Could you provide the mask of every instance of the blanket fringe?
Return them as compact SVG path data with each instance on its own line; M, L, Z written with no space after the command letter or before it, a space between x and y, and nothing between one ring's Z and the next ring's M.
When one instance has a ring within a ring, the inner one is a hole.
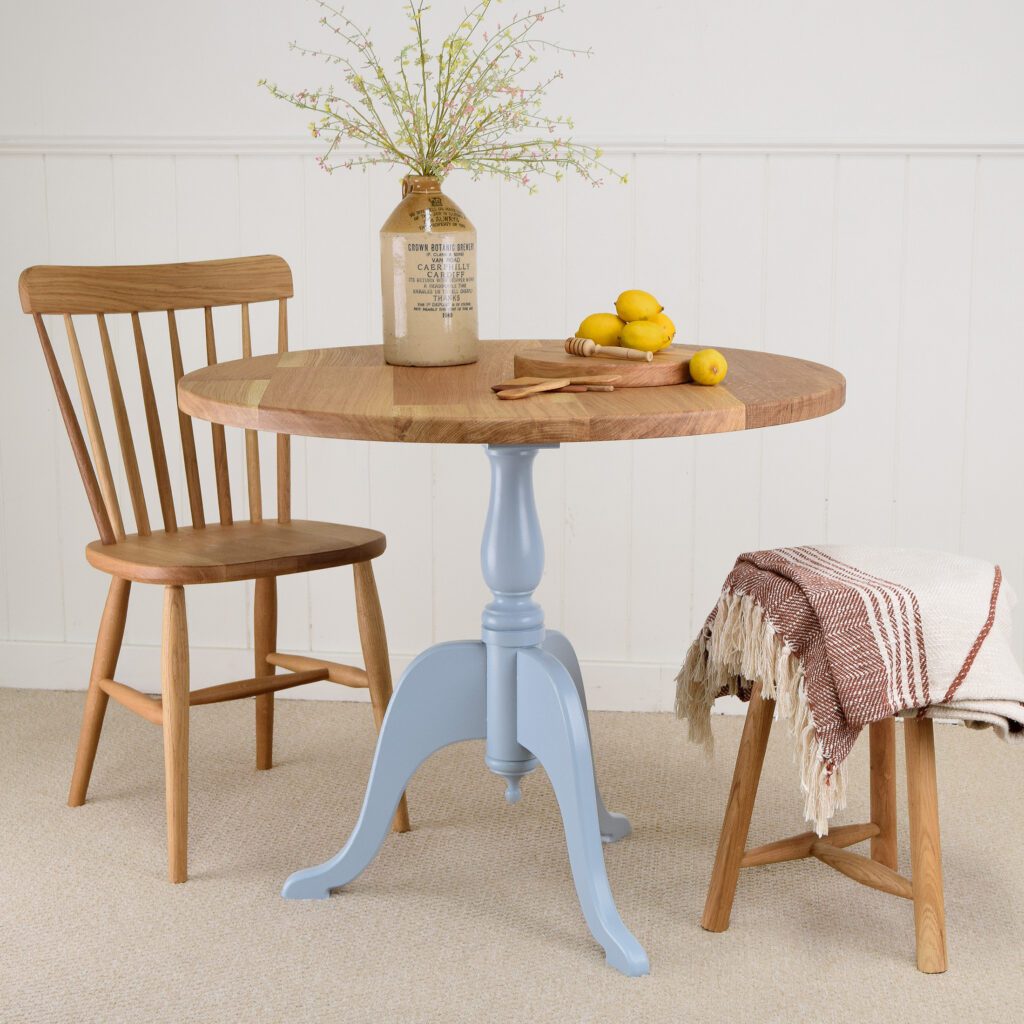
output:
M776 700L776 717L786 720L796 743L795 757L800 766L801 788L805 796L804 815L819 836L827 834L829 818L846 804L846 765L832 766L818 742L806 690L802 663L786 645L760 607L749 595L727 591L721 595L710 627L706 626L691 646L676 680L676 715L687 720L689 739L703 746L709 755L714 750L710 718L713 701L722 694L746 696L753 681L761 684L763 697Z

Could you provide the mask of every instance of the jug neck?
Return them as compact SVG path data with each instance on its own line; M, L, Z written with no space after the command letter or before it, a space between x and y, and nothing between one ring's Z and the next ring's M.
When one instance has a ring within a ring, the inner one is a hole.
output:
M402 180L402 194L403 198L410 194L441 194L441 184L438 178L430 176L407 175Z

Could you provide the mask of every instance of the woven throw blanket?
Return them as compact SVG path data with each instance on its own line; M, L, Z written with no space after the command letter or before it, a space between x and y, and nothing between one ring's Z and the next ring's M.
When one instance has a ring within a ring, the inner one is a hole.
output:
M1005 739L1024 740L1024 677L1011 649L1011 609L1015 600L998 566L968 558L918 550L828 546L786 548L742 554L726 580L718 602L690 649L677 679L677 716L688 719L690 738L711 748L710 712L716 696L733 694L749 700L753 683L760 682L763 695L777 701L776 714L789 722L796 741L807 818L823 836L833 813L845 804L845 760L863 726L902 712L956 719L975 727L991 726Z

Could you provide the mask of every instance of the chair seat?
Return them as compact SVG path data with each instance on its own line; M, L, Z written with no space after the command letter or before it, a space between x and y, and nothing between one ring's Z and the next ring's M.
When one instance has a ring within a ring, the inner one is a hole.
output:
M234 581L289 574L367 561L382 554L386 546L385 535L373 529L323 522L298 520L283 524L273 520L254 523L243 521L229 526L209 525L200 529L185 527L173 533L157 531L145 536L134 534L115 544L90 543L85 552L90 565L115 576L138 582L177 585Z

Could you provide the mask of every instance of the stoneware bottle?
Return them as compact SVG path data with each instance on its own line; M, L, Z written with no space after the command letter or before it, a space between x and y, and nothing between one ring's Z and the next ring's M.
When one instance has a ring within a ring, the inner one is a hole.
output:
M403 179L403 198L380 230L384 357L388 364L410 366L441 366L471 363L477 360L478 326L476 283L476 230L459 207L442 192L437 178L410 176Z

